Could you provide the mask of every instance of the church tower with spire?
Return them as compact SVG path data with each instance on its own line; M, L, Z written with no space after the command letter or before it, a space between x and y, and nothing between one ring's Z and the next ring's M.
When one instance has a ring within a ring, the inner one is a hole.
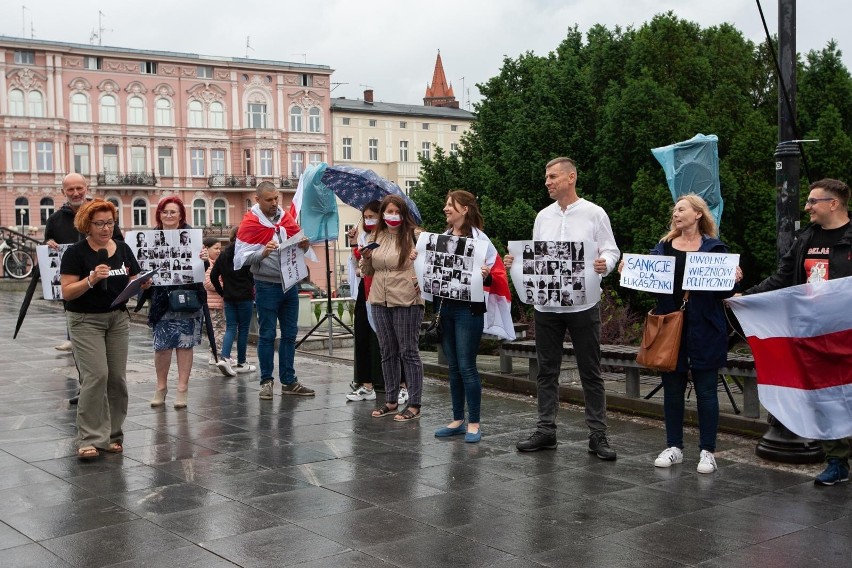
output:
M427 85L426 92L423 100L425 106L455 108L459 108L459 104L454 95L452 85L447 83L446 77L444 71L441 57L439 49L437 57L431 85Z

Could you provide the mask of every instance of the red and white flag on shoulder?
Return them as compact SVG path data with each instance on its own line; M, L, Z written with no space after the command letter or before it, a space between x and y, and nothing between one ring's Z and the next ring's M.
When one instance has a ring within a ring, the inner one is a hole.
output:
M760 400L764 407L783 423L789 430L802 437L822 440L843 438L852 435L852 277L790 287L775 291L733 298L727 300L742 326L754 355Z

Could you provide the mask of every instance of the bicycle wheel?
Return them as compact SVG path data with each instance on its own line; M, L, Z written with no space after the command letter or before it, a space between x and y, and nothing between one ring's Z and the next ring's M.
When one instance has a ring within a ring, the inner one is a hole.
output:
M18 279L22 279L27 277L32 273L33 267L33 261L31 256L26 252L19 250L13 250L6 255L4 261L4 267L7 274L13 278Z

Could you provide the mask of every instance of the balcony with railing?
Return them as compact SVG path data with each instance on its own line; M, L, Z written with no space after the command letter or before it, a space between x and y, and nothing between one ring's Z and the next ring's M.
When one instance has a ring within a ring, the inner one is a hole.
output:
M131 172L127 173L117 172L101 172L97 174L97 186L155 186L157 182L154 172Z
M215 174L208 177L208 187L215 188L253 188L257 186L257 177L252 175L244 176L234 176L223 174Z
M279 184L282 189L295 191L298 185L299 181L299 176L281 176L279 179Z

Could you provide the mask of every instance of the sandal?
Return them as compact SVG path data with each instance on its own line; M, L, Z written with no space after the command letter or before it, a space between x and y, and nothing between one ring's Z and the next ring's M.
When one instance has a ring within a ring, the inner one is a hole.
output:
M79 459L90 459L99 457L99 453L98 449L92 446L78 448L77 455Z
M123 447L121 443L115 442L111 442L107 448L102 451L105 451L111 453L122 453L123 451Z
M399 413L394 416L394 421L401 422L419 419L421 414L418 408L417 414L412 411L412 407L407 407L403 412Z
M388 407L386 404L379 408L374 409L371 415L374 418L378 418L387 416L396 413L398 406L393 408Z

